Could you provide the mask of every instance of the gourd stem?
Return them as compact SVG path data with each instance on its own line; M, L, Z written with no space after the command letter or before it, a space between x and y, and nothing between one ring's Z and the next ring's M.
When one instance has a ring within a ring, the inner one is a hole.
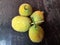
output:
M34 25L36 29L36 25L34 20L32 16L32 20L34 24Z
M27 8L25 4L24 9L27 10L29 9Z

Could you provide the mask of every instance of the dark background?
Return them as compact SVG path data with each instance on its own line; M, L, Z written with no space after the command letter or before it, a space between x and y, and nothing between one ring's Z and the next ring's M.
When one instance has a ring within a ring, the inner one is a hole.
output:
M0 0L0 45L60 45L60 1L58 0ZM23 3L30 3L28 4L32 5L33 9L33 13L35 10L41 10L45 12L44 14L45 18L45 22L41 25L44 29L45 33L45 36L42 42L38 43L32 43L29 38L28 36L28 32L24 33L19 33L13 30L11 26L11 20L14 16L19 15L18 10L19 6Z

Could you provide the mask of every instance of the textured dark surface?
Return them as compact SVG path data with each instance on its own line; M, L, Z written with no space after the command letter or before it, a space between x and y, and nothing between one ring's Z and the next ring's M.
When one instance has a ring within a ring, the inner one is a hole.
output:
M0 0L0 45L59 45L60 43L60 5L59 7L60 1L58 0L52 0L54 1L50 0ZM42 42L37 44L36 43L32 43L29 38L28 36L28 32L24 33L19 33L13 30L11 26L11 19L15 16L20 14L18 14L18 10L19 6L23 3L27 3L31 4L34 10L33 11L37 10L41 10L45 11L45 21L42 26L43 27L45 32L45 36ZM48 5L48 9L47 7ZM48 4L47 5L47 3L48 3ZM47 12L47 13L46 14L46 12Z

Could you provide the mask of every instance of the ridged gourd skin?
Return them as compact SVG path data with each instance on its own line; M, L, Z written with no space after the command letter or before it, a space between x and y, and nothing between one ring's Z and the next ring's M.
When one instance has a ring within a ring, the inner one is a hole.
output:
M32 6L31 5L27 3L24 3L20 5L19 10L19 14L23 16L30 16L32 13Z
M31 24L31 20L27 17L19 16L15 16L12 20L12 27L15 31L20 32L26 32L29 28Z
M29 37L32 42L37 43L41 42L42 41L44 36L44 32L42 27L38 26L34 27L36 26L34 25L30 27L29 32Z
M44 22L44 12L42 11L37 11L33 12L33 13L30 17L34 19L35 24L42 24L40 23Z

